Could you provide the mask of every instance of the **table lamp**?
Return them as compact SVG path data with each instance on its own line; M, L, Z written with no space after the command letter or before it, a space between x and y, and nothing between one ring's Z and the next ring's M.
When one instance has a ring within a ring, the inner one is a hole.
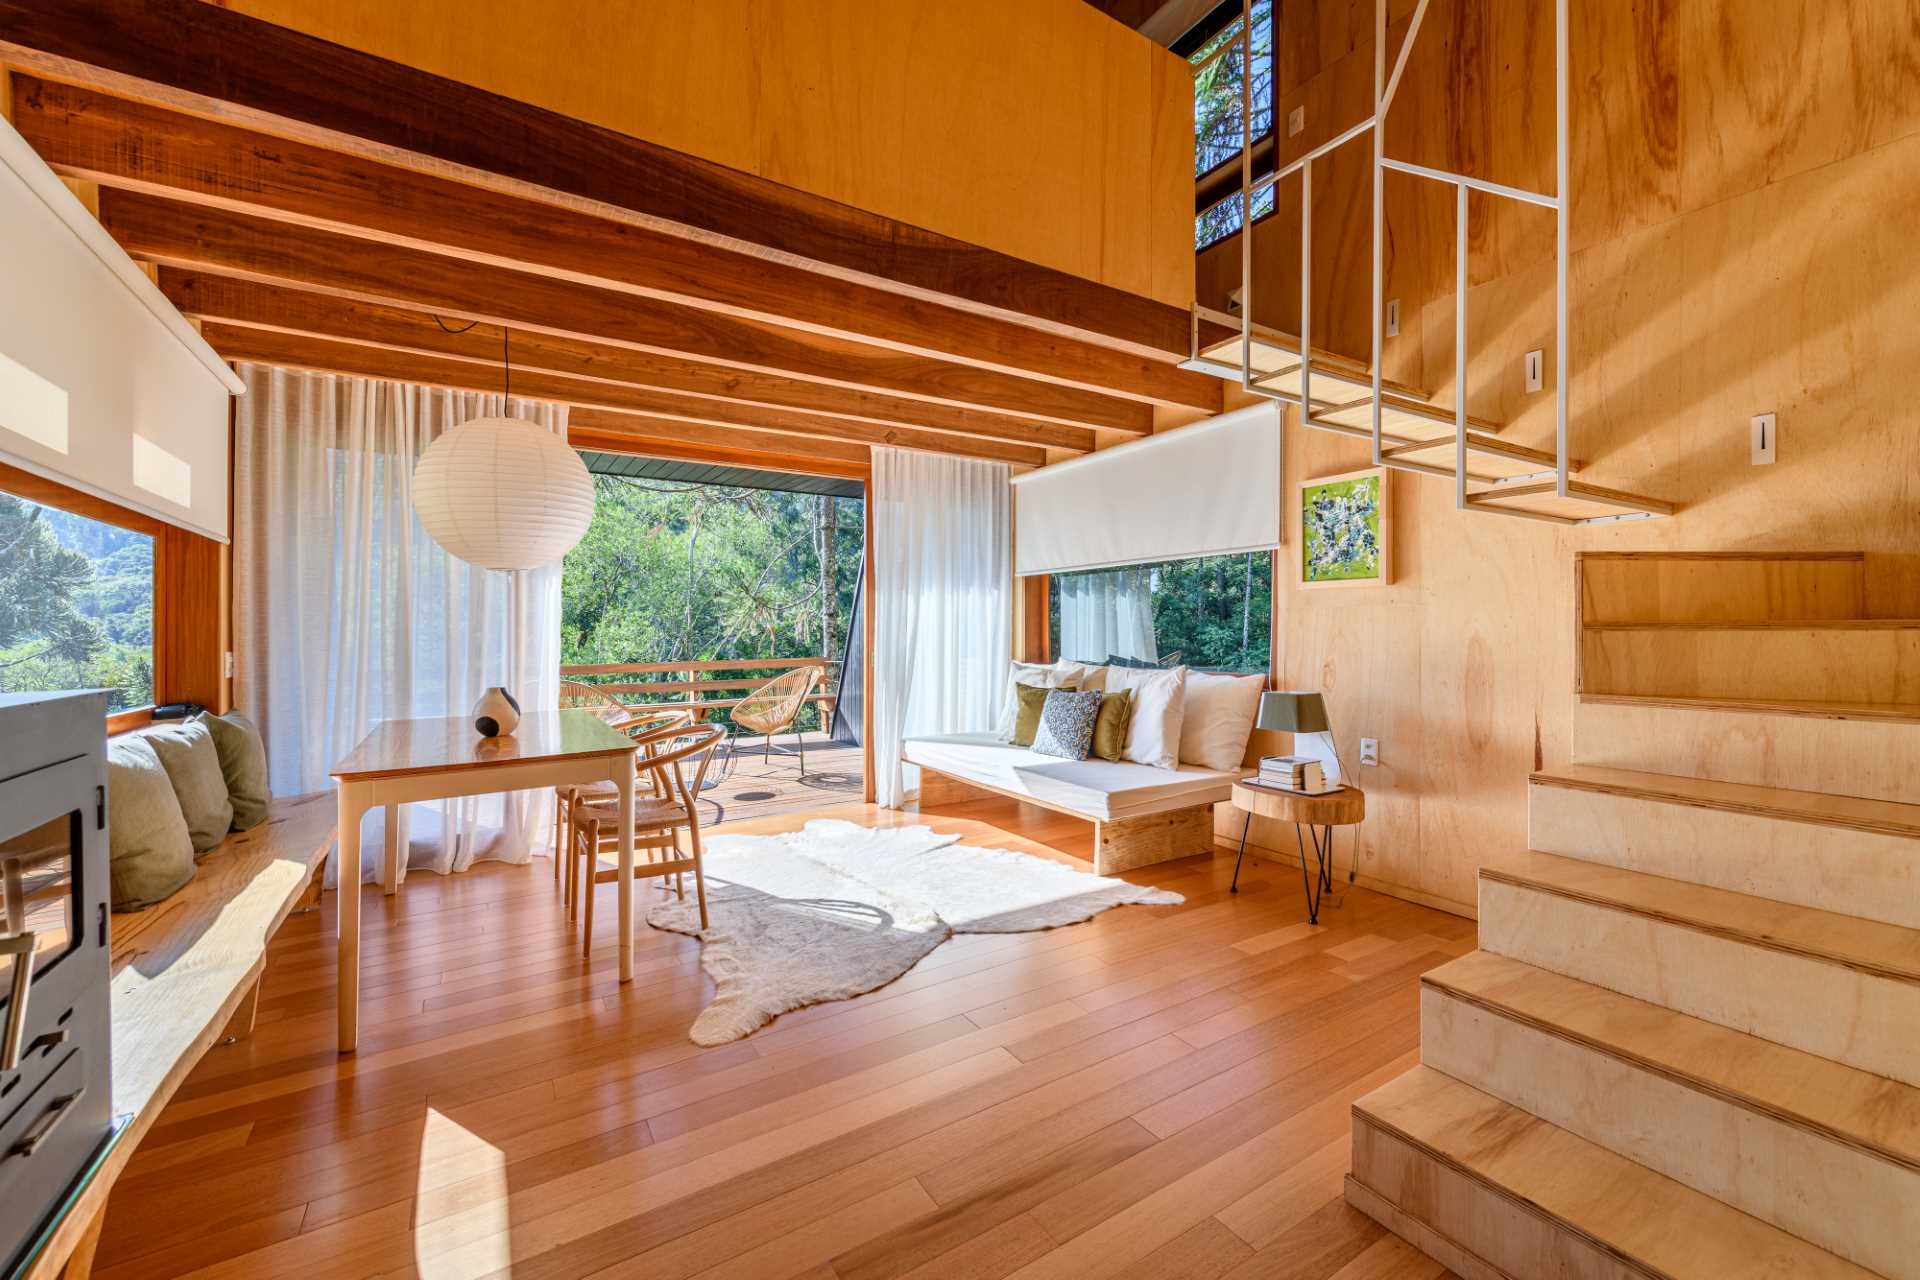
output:
M1261 729L1287 732L1295 735L1294 753L1320 761L1329 786L1344 786L1344 773L1332 737L1322 695L1298 690L1262 693L1256 726Z

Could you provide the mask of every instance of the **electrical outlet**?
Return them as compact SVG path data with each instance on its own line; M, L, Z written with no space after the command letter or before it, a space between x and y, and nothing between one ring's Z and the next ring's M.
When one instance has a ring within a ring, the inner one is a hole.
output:
M1378 757L1378 740L1373 738L1360 738L1360 763L1364 766L1377 766L1379 762Z
M1399 335L1400 321L1400 300L1396 298L1387 300L1385 312L1385 337L1395 337Z
M233 678L236 673L235 654L231 651L225 651L224 656L223 670L225 678Z
M1529 393L1539 392L1543 389L1544 383L1543 372L1544 354L1542 348L1526 352L1524 367L1525 391Z
M1296 107L1289 112L1288 119L1288 137L1299 135L1304 130L1304 105Z
M1776 415L1771 412L1754 416L1751 420L1752 465L1770 465L1776 461L1777 433Z

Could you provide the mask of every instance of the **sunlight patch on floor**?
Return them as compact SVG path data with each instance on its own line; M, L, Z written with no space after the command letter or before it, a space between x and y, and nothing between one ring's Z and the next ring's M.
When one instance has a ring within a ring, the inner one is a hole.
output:
M421 1141L417 1194L424 1199L428 1193L458 1182L477 1212L469 1219L475 1239L484 1239L497 1249L497 1255L482 1271L510 1272L512 1263L509 1189L504 1152L436 1110L429 1108ZM436 1268L438 1260L415 1253L422 1277L433 1277L451 1273Z

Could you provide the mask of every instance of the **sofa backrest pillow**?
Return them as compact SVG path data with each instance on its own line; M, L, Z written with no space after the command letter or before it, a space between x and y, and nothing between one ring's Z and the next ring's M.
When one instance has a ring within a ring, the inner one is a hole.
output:
M1045 686L1020 684L1016 686L1018 710L1015 726L1008 740L1011 745L1031 748L1039 727L1046 698L1054 690Z
M1217 771L1236 770L1242 765L1267 677L1262 675L1212 674L1189 669L1185 685L1185 703L1180 740L1179 758L1182 762Z
M1018 722L1020 707L1018 689L1021 685L1046 689L1079 687L1080 682L1076 677L1081 669L1078 664L1052 663L1040 664L1013 662L1000 718L996 731L999 737L1011 741Z
M1107 668L1107 692L1128 691L1131 695L1131 715L1122 756L1125 760L1171 770L1178 767L1184 705L1185 666L1166 669Z
M141 735L128 735L108 741L109 835L111 896L114 911L135 911L168 898L191 880L195 873L194 852L185 818L172 783L151 742Z
M1132 692L1125 689L1104 693L1089 754L1118 763L1122 758L1129 724L1131 719Z
M204 854L220 844L232 827L233 810L212 735L204 724L191 721L151 728L142 734L153 748L171 780L196 854Z
M234 710L219 716L204 712L196 719L210 731L232 806L232 829L242 831L247 830L267 819L270 797L264 748L259 731L250 719Z
M1057 689L1047 692L1032 750L1036 753L1077 761L1086 759L1104 696L1099 690L1080 691Z

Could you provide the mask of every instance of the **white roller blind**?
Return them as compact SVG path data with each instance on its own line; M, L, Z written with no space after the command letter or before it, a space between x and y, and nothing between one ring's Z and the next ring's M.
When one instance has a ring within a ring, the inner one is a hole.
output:
M1032 575L1271 549L1280 545L1282 533L1280 412L1278 403L1263 403L1015 477L1016 574Z
M12 127L0 119L0 460L222 542L227 539L228 398L243 385Z

